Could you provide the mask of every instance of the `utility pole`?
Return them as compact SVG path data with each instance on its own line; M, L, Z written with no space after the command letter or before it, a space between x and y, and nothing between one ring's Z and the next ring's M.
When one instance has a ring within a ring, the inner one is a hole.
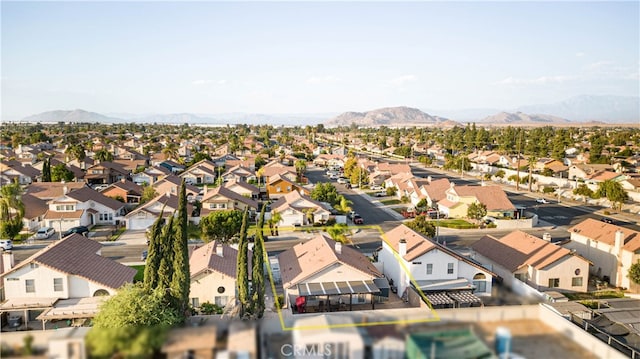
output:
M517 170L516 187L516 191L520 190L519 189L519 185L520 179L519 175L520 171L520 164L521 146L523 131L524 130L520 129L520 135L518 140L518 144L517 163Z

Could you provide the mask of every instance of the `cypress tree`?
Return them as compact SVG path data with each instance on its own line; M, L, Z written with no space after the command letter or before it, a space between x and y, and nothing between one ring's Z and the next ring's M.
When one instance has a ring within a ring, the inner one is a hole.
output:
M155 288L160 288L166 293L168 301L172 302L172 297L170 292L169 292L174 269L173 267L174 255L172 243L174 238L175 231L174 230L174 216L170 215L167 225L163 229L160 244L162 255L160 259L160 263L158 269L158 281Z
M171 292L175 302L178 312L186 315L189 302L190 276L188 246L188 232L187 234L188 222L187 204L185 182L183 178L180 189L178 215L175 223L174 236L172 239L173 263L173 271L171 281Z
M252 262L252 298L253 314L258 318L262 317L265 309L264 294L265 296L264 268L264 241L262 228L264 224L264 218L266 205L263 204L257 226L257 230L254 244Z
M144 275L144 288L149 293L153 291L157 286L159 281L158 276L158 272L163 255L162 250L162 241L164 222L163 214L164 212L164 206L161 211L160 215L151 228L148 251Z
M42 181L45 182L51 182L51 175L50 158L48 158L44 161L43 165L42 174Z
M240 313L241 318L251 313L251 309L249 303L248 263L248 243L246 234L247 230L247 225L248 209L246 209L243 215L243 219L240 233L240 237L238 249L237 266L237 273L238 299L241 308Z

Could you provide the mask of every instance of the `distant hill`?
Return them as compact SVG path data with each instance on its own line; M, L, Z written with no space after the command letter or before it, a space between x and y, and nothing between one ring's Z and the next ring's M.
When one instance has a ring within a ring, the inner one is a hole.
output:
M389 107L366 112L346 112L324 123L328 126L349 126L353 124L364 127L387 126L392 126L396 127L405 126L432 126L436 125L443 126L454 126L460 124L442 117L429 115L418 109L406 107Z
M24 118L24 121L33 122L61 122L80 123L78 122L93 123L97 122L104 123L109 123L121 121L121 120L103 115L98 113L86 111L79 109L74 110L60 110L44 112Z
M585 122L592 121L638 123L640 120L640 97L606 96L580 95L557 103L522 106L516 110L527 113L549 113L577 122Z
M501 113L486 117L478 123L489 124L494 124L498 125L503 124L524 125L543 124L553 125L558 124L569 123L569 120L559 117L550 115L536 114L531 115L520 112L513 113L505 112L499 112Z

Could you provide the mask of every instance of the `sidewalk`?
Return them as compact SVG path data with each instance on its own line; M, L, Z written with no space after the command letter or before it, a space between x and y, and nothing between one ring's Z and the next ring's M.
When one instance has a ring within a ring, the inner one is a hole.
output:
M368 201L376 207L386 212L396 219L397 220L404 220L405 218L399 213L393 210L391 207L383 205L379 200L375 199L374 199L359 188L357 188L352 190L362 197Z

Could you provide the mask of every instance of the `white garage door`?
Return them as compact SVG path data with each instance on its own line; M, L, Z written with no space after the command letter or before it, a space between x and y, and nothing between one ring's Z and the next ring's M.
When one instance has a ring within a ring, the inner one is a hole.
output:
M151 226L152 226L155 221L156 220L152 218L146 219L148 218L130 218L127 222L127 228L133 230L144 230Z

